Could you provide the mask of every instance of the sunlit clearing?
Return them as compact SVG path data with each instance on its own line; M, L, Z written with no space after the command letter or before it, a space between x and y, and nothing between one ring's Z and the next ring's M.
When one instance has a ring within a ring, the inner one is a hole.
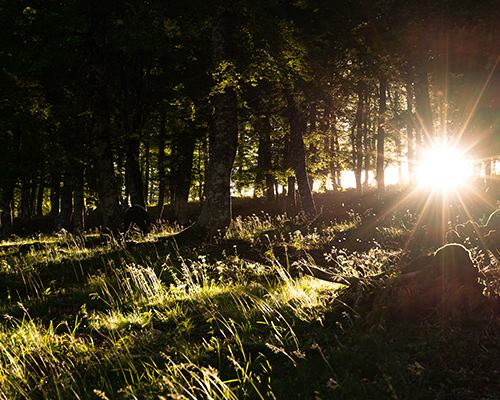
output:
M438 148L424 155L418 169L418 178L419 186L424 187L430 187L434 189L441 189L445 190L457 187L464 184L467 178L470 174L470 163L463 155L458 152L448 148Z

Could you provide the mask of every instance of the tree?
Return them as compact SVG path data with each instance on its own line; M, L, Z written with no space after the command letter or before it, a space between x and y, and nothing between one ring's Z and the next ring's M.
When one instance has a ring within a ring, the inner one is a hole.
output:
M384 172L385 156L384 148L385 144L385 114L387 110L386 97L387 83L386 78L383 74L380 78L379 89L379 118L377 140L377 155L376 174L378 186L378 190L380 194L385 194L385 170Z
M290 134L290 157L297 182L302 207L308 218L313 219L317 214L317 212L312 195L306 168L306 160L303 136L303 124L300 120L299 112L293 95L290 91L290 89L286 89L286 94L287 106Z
M218 0L215 5L212 29L212 61L214 68L214 87L212 98L214 109L214 117L213 126L210 138L210 158L207 170L205 188L205 199L200 215L194 224L176 236L178 241L193 240L198 241L218 239L223 237L231 221L231 172L236 153L238 141L238 111L236 91L232 83L235 74L233 57L232 40L234 29L234 17L228 0Z
M109 115L109 110L107 96L107 89L105 55L105 27L106 17L101 3L91 0L89 16L89 31L90 53L88 77L90 94L89 103L92 114L91 142L98 178L99 207L104 228L114 231L118 230L121 224L121 216L118 199L118 194L116 184L110 138Z

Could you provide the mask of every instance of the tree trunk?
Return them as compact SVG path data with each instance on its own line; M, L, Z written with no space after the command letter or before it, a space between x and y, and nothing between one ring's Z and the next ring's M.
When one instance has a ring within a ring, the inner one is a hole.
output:
M27 175L22 179L21 192L21 199L20 216L19 214L20 220L24 223L31 223L33 216L32 191L36 189L33 186L33 180L31 175Z
M56 232L64 229L68 231L70 230L70 226L73 209L73 192L75 184L75 181L73 173L69 168L65 174L64 181L61 196L61 208L56 228Z
M194 138L189 137L180 143L178 147L179 151L178 155L179 161L178 166L176 188L175 204L177 219L180 225L185 225L189 222L187 209L191 184L191 180L193 157L196 141Z
M13 213L14 191L14 185L8 186L10 187L5 186L1 191L0 204L0 237L6 238L12 233L13 225Z
M287 180L287 184L286 205L286 211L288 215L294 217L297 213L296 193L295 184L296 180L294 176L289 176Z
M305 149L303 139L303 131L298 109L292 94L289 90L286 90L287 105L287 109L290 128L290 157L297 182L301 203L302 210L304 211L309 218L314 218L317 214L316 209L312 195L306 169L306 162Z
M430 104L429 89L429 82L427 70L423 66L417 76L417 83L415 95L416 95L416 110L420 120L422 133L423 133L424 143L423 143L427 151L432 149L433 133L433 117Z
M43 215L43 208L44 192L45 184L44 180L40 179L40 183L39 183L37 191L36 212L36 217L40 219Z
M119 204L122 209L126 207L128 203L128 197L125 180L126 180L125 163L126 157L124 151L119 151L116 156L116 165L115 178L117 190L119 198Z
M60 194L61 190L60 185L60 178L57 174L53 174L51 179L50 196L50 200L51 208L49 214L53 221L54 226L56 226L59 213L60 201Z
M331 165L331 172L332 176L333 188L335 190L341 187L341 171L339 159L340 159L340 151L339 136L338 132L336 128L335 119L332 125L332 131L331 146L333 159Z
M132 133L126 140L126 179L127 191L130 197L130 205L138 205L145 207L146 205L143 181L139 163L140 151L140 141L139 137L130 137L134 135Z
M105 14L98 1L91 1L90 6L89 40L91 52L88 75L90 95L90 106L92 113L92 126L91 131L92 147L97 175L99 199L99 208L101 213L104 229L109 229L113 231L118 231L122 221L118 199L118 194L114 172L113 159L110 138L109 115L107 97L105 62Z
M158 178L159 182L158 195L158 219L162 220L163 217L165 198L166 181L165 176L165 157L166 135L166 111L164 106L162 106L160 114L160 127L158 139Z
M150 201L148 200L150 195L149 191L150 179L150 136L148 131L145 136L145 140L144 141L145 145L144 156L144 164L143 173L144 179L143 183L144 191L144 199L147 205Z
M116 106L119 111L116 116L116 120L121 131L125 139L124 145L126 157L125 163L126 167L125 169L127 193L130 197L131 206L137 204L145 208L146 202L146 193L140 161L140 147L142 140L142 136L140 132L144 124L146 118L148 107L147 95L149 86L149 76L143 74L145 68L149 69L143 65L149 62L149 56L143 52L139 51L130 62L126 62L122 53L117 56L118 62L117 97Z
M397 161L398 177L398 181L399 185L403 185L404 184L404 180L402 164L402 159L403 157L402 152L401 133L398 128L394 133L394 138L395 146Z
M83 233L85 229L85 212L84 189L84 183L83 166L79 166L76 171L74 185L74 202L73 225L73 233L78 235Z
M202 241L218 239L222 239L231 221L231 172L236 153L238 141L238 114L236 90L232 87L226 86L213 95L212 100L214 107L214 125L210 141L210 157L206 174L205 198L200 215L194 224L176 236L178 241ZM232 25L234 19L229 9L229 0L220 0L216 2L216 7L212 29L212 60L216 71L220 71L223 66L231 59L231 38L234 27ZM232 73L227 69L232 67L225 65L225 73ZM223 82L217 81L215 87L220 86Z
M22 132L20 127L17 127L12 130L12 139L10 143L2 143L2 166L4 169L4 178L0 183L0 191L1 195L0 206L0 217L1 237L8 237L13 231L14 216L13 212L14 206L14 192L19 175L20 165L19 167L21 147L21 140Z
M408 83L406 86L406 100L408 113L406 125L407 129L407 154L408 172L409 180L410 184L413 184L415 179L415 137L414 132L413 109L412 94L411 85Z
M369 126L369 116L365 113L363 116L363 138L362 136L363 150L364 172L365 178L363 182L363 193L367 190L369 186L370 175L370 171L373 170L372 165L372 159L375 153L374 144L372 138L368 138ZM370 109L369 105L367 108Z
M30 220L33 220L36 214L36 210L37 190L37 182L39 178L38 176L32 176L31 184L31 188L29 198L29 208Z
M362 166L363 155L362 142L362 136L363 134L362 125L364 109L364 95L363 86L360 84L358 88L358 104L352 131L353 159L353 165L355 173L355 178L356 188L358 195L363 195L363 189L361 180Z
M379 116L378 123L377 146L377 159L376 172L378 191L381 194L385 194L386 189L385 186L385 170L384 166L385 162L385 153L384 149L385 145L385 114L387 110L387 103L386 90L387 84L385 75L380 77L379 96Z
M271 140L270 134L272 130L268 115L264 115L259 121L258 128L259 126L259 140L256 182L257 186L263 186L267 203L271 203L274 202L274 178L272 174L272 163Z

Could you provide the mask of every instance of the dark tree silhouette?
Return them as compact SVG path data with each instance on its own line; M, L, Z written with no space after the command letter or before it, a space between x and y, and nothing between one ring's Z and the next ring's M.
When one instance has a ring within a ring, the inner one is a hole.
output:
M231 195L230 191L231 179L231 172L236 153L238 141L238 117L237 98L235 88L223 80L227 77L232 76L234 72L230 61L232 57L232 40L234 17L231 11L229 1L219 0L216 5L213 21L212 34L212 61L214 66L216 79L215 81L216 91L212 98L214 109L214 116L213 127L210 138L210 159L207 169L205 187L205 198L200 215L194 224L176 236L178 241L198 241L211 240L223 237L231 221Z
M102 217L103 227L117 232L121 224L121 216L113 164L113 159L110 138L109 114L106 85L105 38L105 25L106 19L104 11L98 1L92 1L90 10L89 39L91 52L88 72L90 96L89 102L92 112L91 142L98 178L99 207Z

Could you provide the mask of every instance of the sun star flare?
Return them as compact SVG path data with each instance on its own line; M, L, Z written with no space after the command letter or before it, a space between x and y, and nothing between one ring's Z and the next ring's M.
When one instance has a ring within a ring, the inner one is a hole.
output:
M437 148L432 151L425 154L418 168L418 178L419 186L430 187L434 189L441 189L446 190L456 188L465 184L467 179L470 175L470 163L464 155L454 149L445 147L441 148Z

